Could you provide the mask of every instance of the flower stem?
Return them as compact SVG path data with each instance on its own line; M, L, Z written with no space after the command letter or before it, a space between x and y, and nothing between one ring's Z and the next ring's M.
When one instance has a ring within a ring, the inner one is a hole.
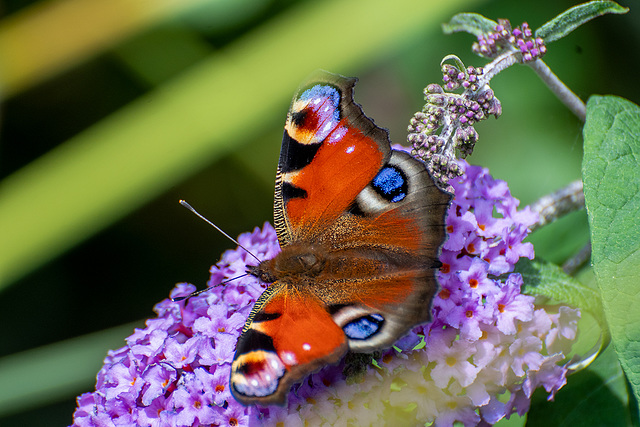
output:
M585 208L585 202L583 190L583 184L581 180L576 180L565 187L551 194L542 197L534 203L530 205L531 209L539 214L539 218L538 222L530 227L531 231L537 230L543 226L553 222L566 214Z
M581 268L588 262L591 256L591 243L589 242L577 253L567 260L562 266L562 270L568 275L572 276Z
M519 62L517 57L517 53L511 50L510 50L493 59L491 62L483 67L484 71L482 77L482 84L488 84L492 78L502 71L506 69Z
M561 101L584 123L586 118L586 107L583 101L562 82L542 60L538 59L527 64L531 67Z

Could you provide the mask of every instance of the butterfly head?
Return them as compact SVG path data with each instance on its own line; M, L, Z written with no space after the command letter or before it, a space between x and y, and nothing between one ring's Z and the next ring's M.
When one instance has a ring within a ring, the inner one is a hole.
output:
M247 270L248 273L258 278L265 283L271 283L284 278L300 279L317 277L323 270L325 266L327 256L326 251L321 245L299 244L294 243L284 247L281 252L272 259L263 261L256 266L249 266Z
M261 282L266 283L273 283L278 279L273 275L268 267L268 263L272 260L266 260L268 261L263 261L259 264L254 266L247 266L246 272L251 275L257 277Z

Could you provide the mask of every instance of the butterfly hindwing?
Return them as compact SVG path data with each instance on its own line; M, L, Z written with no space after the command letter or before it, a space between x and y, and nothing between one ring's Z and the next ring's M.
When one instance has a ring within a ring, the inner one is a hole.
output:
M266 291L257 303L246 324L236 349L236 356L232 365L231 384L233 393L236 399L246 404L257 402L263 404L282 403L293 382L313 371L327 364L335 363L343 357L347 350L347 340L342 330L332 319L322 302L315 295L308 293L290 293L283 289L284 285L277 282Z
M283 404L290 385L324 365L337 362L348 350L366 352L389 347L413 327L430 320L431 302L437 288L435 272L439 264L438 253L445 236L444 217L451 196L439 190L423 164L406 153L391 149L387 132L374 124L352 99L355 80L321 71L302 86L294 97L287 118L276 179L274 218L281 249L278 255L250 269L250 273L272 284L256 302L238 342L231 377L232 393L242 403Z

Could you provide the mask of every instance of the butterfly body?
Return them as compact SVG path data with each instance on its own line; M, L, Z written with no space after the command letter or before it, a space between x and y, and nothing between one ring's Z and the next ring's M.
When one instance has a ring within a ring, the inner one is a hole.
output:
M301 87L294 97L287 119L276 179L274 220L282 251L274 257L248 269L249 273L270 285L258 300L250 314L237 345L231 376L231 388L235 398L242 403L283 404L290 385L324 365L338 362L347 351L366 352L389 347L415 325L429 321L431 300L436 291L435 270L438 266L438 249L444 239L444 216L450 197L436 187L423 164L403 152L391 150L387 132L374 124L352 100L354 80L323 72Z

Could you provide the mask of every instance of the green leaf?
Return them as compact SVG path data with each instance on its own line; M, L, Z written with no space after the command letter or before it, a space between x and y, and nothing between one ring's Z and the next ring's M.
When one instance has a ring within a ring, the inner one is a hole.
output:
M640 398L640 279L640 169L640 108L629 101L613 96L593 96L588 100L586 122L583 132L584 140L583 176L585 197L591 232L592 248L592 263L602 298L604 312L611 331L613 344L636 399Z
M547 402L547 393L540 387L533 395L530 409L527 419L527 427L568 426L621 426L632 425L632 410L629 405L629 397L626 391L625 378L612 347L608 347L588 368L568 377L567 383L556 395L553 402Z
M516 413L512 413L509 418L503 418L496 423L494 427L521 427L526 425L527 413L526 413L521 416Z
M525 284L522 290L523 293L546 296L560 302L564 302L572 306L586 310L593 314L602 326L604 322L604 317L601 300L597 292L590 288L583 285L577 280L563 272L559 267L554 264L536 259L532 261L525 258L520 260L516 266L515 271L521 274Z
M479 14L471 13L461 13L453 16L449 22L442 25L442 29L445 34L451 34L455 32L467 32L476 36L477 37L494 30L494 29L497 24L498 23Z
M609 345L611 338L604 314L600 297L594 289L584 285L579 281L563 272L557 265L537 259L532 261L525 258L516 263L515 271L521 274L524 282L523 293L545 296L559 302L565 303L590 313L597 323L594 340L598 342L588 353L582 354L581 360L574 360L570 369L581 369L589 365L598 354ZM581 340L590 335L589 330L582 330L585 324L581 324Z
M546 23L535 32L535 36L543 38L546 43L552 42L564 37L581 25L599 16L610 13L621 14L627 13L629 9L618 4L612 1L593 1L575 6L562 13Z

